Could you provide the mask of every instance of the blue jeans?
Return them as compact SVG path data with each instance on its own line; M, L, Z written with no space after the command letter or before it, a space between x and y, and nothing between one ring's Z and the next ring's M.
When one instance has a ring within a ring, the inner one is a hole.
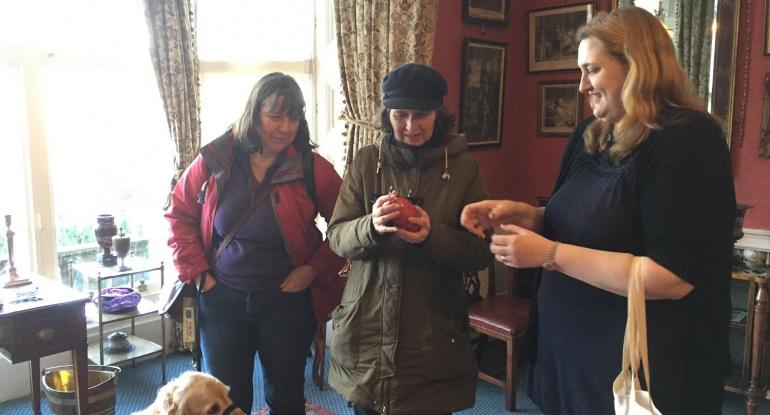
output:
M251 413L253 396L253 376L255 356L258 352L264 375L264 392L266 401L272 415L305 415L304 372L306 360L316 324L311 305L309 289L298 293L286 293L276 290L265 290L248 294L218 283L213 289L199 295L199 319L203 370L230 386L230 397L245 413Z

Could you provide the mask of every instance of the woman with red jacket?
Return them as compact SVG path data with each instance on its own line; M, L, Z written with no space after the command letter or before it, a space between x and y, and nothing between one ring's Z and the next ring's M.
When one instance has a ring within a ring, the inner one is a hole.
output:
M252 90L243 114L226 133L201 149L201 153L186 170L173 191L171 208L165 215L171 226L169 245L174 249L174 261L181 281L200 285L199 318L203 369L229 385L232 400L247 413L251 411L253 391L252 380L255 356L258 351L265 378L264 394L271 413L277 415L304 415L304 366L317 321L326 321L331 310L338 302L342 291L336 274L344 261L331 251L313 222L319 212L328 222L342 181L329 162L312 152L302 93L294 78L281 73L271 73L259 80Z

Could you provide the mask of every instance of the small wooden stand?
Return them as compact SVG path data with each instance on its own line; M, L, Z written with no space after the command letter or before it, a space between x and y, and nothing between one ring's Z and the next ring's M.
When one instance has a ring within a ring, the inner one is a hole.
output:
M13 254L13 238L14 232L10 230L11 220L11 215L5 215L5 221L7 229L6 235L7 239L9 262L10 267L9 272L9 280L4 284L3 288L12 288L21 286L31 284L31 280L25 278L21 278L18 274L14 265Z

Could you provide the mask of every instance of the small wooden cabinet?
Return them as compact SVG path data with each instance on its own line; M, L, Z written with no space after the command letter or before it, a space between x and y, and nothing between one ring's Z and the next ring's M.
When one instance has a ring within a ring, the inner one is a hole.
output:
M88 374L88 364L86 356L86 326L84 307L88 300L85 295L50 279L36 275L30 277L35 285L12 288L0 288L0 299L4 305L0 312L0 357L11 363L30 361L30 384L32 392L33 414L41 414L41 380L40 358L57 353L71 350L76 381L76 398L78 413L88 413L88 398L87 394ZM31 289L37 287L32 301L19 301L18 294ZM0 276L1 282L6 276Z

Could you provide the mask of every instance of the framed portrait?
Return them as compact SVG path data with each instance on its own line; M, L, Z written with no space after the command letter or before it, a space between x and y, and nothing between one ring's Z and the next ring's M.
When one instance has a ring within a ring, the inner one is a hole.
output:
M577 59L578 43L575 37L578 28L589 21L594 13L594 3L581 4L529 11L529 63L528 68L530 72L573 69L577 69Z
M506 44L469 38L465 38L463 47L462 58L461 98L459 120L460 132L465 133L469 146L501 145L504 81L506 58Z
M495 26L508 26L510 11L510 0L463 0L463 22Z
M538 121L537 134L541 136L569 136L582 117L583 103L583 98L578 89L579 81L545 81L539 83L538 96Z

